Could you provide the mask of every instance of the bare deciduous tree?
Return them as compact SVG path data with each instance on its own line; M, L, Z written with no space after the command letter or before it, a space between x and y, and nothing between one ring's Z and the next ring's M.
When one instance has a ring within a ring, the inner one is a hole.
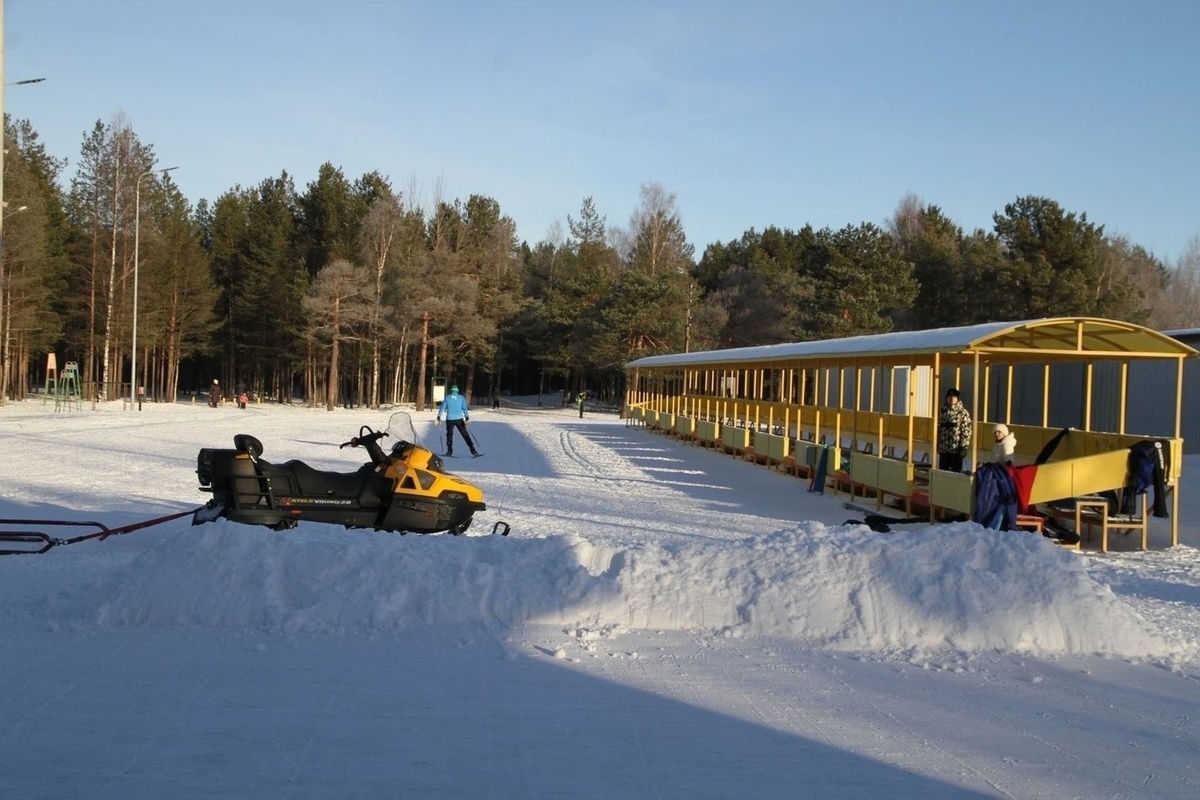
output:
M1171 330L1200 328L1200 235L1196 235L1190 241L1184 253L1167 273L1166 288L1155 304L1153 319L1154 326L1164 330Z
M926 205L916 193L909 192L901 198L891 218L886 224L886 229L902 246L906 246L918 237L921 230L923 213Z
M631 252L629 257L631 264L652 276L663 270L671 271L686 270L692 266L694 247L688 243L676 204L676 196L657 183L642 184L640 192L641 203L631 216L630 224Z
M99 395L104 400L120 383L123 330L130 324L124 305L132 305L133 244L135 221L135 196L137 177L153 166L155 159L151 148L141 144L125 115L117 114L107 126L98 122L84 142L82 155L72 187L72 208L76 224L89 233L91 247L89 268L91 301L88 332L93 337L100 328L100 344L88 347L89 366L97 354L100 360Z
M378 198L370 209L363 226L361 247L362 257L369 266L373 277L373 292L370 298L370 318L367 335L371 352L370 375L367 403L370 407L378 407L381 399L380 380L382 353L383 319L387 311L384 303L385 289L385 276L395 240L398 236L404 213L399 199L393 195Z

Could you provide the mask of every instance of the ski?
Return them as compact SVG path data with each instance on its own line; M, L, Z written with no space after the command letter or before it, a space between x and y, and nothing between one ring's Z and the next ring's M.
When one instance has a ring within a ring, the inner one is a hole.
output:
M472 454L472 457L475 458L481 457L486 454L479 452Z

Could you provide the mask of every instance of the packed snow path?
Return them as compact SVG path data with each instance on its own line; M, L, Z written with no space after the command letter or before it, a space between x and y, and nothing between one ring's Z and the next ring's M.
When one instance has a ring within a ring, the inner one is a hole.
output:
M489 505L466 538L386 535L310 524L283 534L222 521L194 529L185 522L36 556L0 559L0 665L9 688L0 698L3 797L757 797L1193 797L1200 794L1198 651L1200 573L1194 547L1104 558L1065 553L1034 537L1005 538L965 524L883 535L841 524L848 515L837 498L809 495L797 480L596 416L556 410L479 412L471 424L489 458L450 465L485 490ZM5 439L0 472L0 516L99 519L113 525L196 505L195 453L201 446L225 446L243 430L263 440L268 460L299 458L324 469L352 469L353 457L335 447L362 424L385 425L387 413L256 407L244 411L173 406L56 415L31 402L0 410ZM509 539L483 535L498 518L514 525ZM428 411L417 426L429 444L438 434Z

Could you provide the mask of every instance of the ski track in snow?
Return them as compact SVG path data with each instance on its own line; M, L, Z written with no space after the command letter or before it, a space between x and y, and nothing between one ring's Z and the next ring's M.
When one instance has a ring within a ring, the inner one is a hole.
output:
M447 467L484 488L488 504L466 537L402 537L309 524L284 534L222 522L191 529L186 522L0 563L0 671L39 679L0 700L0 743L12 756L6 782L19 797L237 796L246 797L418 796L729 797L874 797L1197 796L1200 705L1200 558L1192 545L1151 553L1067 554L1036 538L1002 539L966 524L882 535L847 526L841 497L809 495L798 480L595 415L505 410L472 421L489 459L458 459ZM0 467L0 514L102 519L111 525L198 505L194 471L197 446L227 446L236 432L256 432L272 461L299 458L323 469L348 469L356 457L336 448L364 422L381 428L380 413L267 408L49 415L21 403L6 424L5 447L21 468ZM224 766L203 789L188 779L215 762ZM441 439L429 413L417 427L427 442ZM497 519L514 525L510 539L486 536Z

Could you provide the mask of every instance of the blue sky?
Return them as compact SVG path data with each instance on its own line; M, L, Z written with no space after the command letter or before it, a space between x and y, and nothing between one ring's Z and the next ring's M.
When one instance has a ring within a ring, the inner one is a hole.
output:
M737 240L747 229L884 223L908 192L940 207L964 229L991 228L993 214L1021 195L1043 195L1170 260L1180 257L1200 228L1200 4L1191 0L860 2L645 2L560 0L488 2L213 0L191 3L162 0L5 0L5 82L44 76L45 83L5 89L5 111L32 122L52 154L69 159L69 178L86 131L123 113L193 202L288 171L301 192L329 160L352 179L377 169L400 191L415 185L423 202L488 194L517 222L519 237L537 243L591 196L610 224L626 226L644 183L657 182L672 194L698 256L709 242Z

